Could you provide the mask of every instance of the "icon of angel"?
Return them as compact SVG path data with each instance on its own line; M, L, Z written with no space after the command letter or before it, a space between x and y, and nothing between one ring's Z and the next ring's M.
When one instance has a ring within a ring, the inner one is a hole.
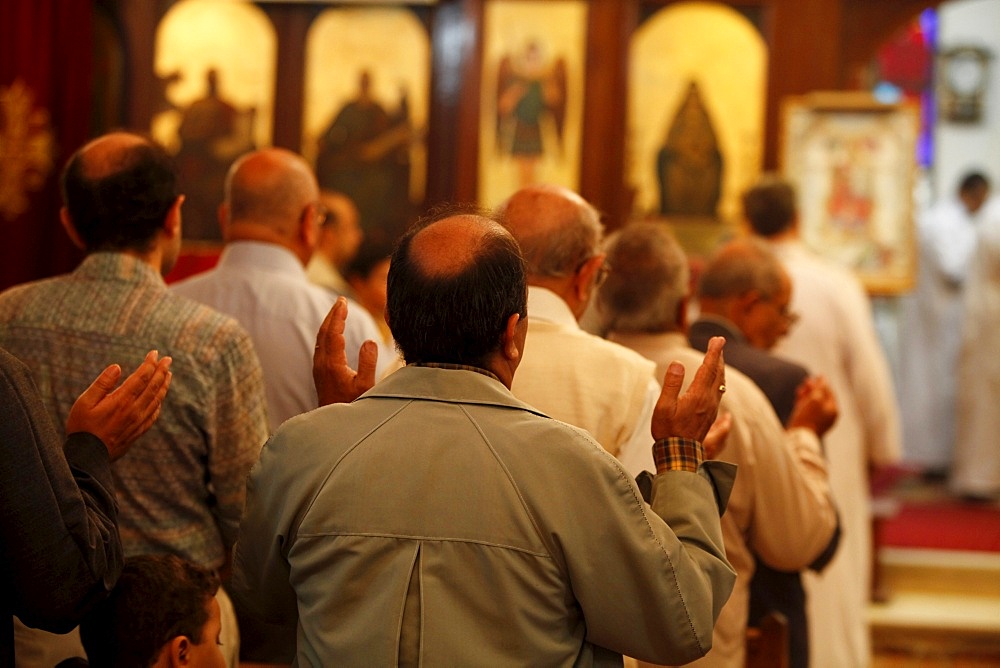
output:
M537 39L530 39L521 53L504 55L499 65L497 96L497 146L500 153L512 156L517 163L521 186L535 183L538 163L545 154L561 156L563 130L566 114L567 82L566 61L561 57L549 60L542 45Z

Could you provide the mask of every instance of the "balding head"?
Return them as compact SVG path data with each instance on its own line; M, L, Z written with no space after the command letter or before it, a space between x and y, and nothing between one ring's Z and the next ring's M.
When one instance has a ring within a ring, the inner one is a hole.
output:
M151 250L170 210L178 201L179 196L176 169L171 159L161 147L145 137L133 133L115 132L95 139L78 150L69 160L63 172L61 183L67 216L77 237L87 252L106 250L130 250L144 253Z
M306 215L314 214L319 195L317 181L310 167L301 156L282 148L265 148L246 154L233 163L227 175L225 186L225 207L228 212L227 239L244 239L267 230L282 240L295 240Z
M481 214L461 213L457 215L442 214L417 223L400 241L391 259L388 281L387 319L398 348L407 362L437 362L487 367L487 359L501 349L509 319L513 315L526 316L526 286L523 260L513 237L497 222Z
M706 266L699 281L698 294L702 313L724 317L736 325L754 346L769 350L785 335L796 318L788 311L791 295L791 280L781 263L766 244L756 239L746 238L732 241L721 248Z
M599 251L603 230L598 212L578 194L564 187L549 185L534 185L519 190L497 208L504 224L519 243L528 266L529 280L539 277L561 277L570 275L585 261Z

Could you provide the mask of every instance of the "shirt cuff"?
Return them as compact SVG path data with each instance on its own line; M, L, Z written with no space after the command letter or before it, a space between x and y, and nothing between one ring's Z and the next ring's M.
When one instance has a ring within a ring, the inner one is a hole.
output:
M695 472L704 460L703 445L698 441L676 437L656 440L653 446L653 455L657 473L662 473L668 471L682 471Z

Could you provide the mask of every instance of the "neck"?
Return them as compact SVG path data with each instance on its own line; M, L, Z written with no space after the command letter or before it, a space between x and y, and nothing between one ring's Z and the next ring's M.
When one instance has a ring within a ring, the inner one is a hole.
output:
M312 249L308 249L269 226L257 223L242 222L238 223L231 223L228 227L226 235L226 242L249 241L276 245L291 251L299 260L304 267L307 263L312 253Z
M586 303L582 303L577 294L572 276L566 277L537 277L533 276L528 279L528 285L547 289L555 294L566 303L576 319L579 320L586 308Z

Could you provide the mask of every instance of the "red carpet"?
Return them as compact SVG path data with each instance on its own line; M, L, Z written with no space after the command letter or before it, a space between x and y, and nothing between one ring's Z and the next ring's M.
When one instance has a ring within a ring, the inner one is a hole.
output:
M878 545L889 547L905 547L1000 552L1000 508L996 505L980 505L947 499L932 501L904 501L900 506L899 512L883 521L878 534Z

